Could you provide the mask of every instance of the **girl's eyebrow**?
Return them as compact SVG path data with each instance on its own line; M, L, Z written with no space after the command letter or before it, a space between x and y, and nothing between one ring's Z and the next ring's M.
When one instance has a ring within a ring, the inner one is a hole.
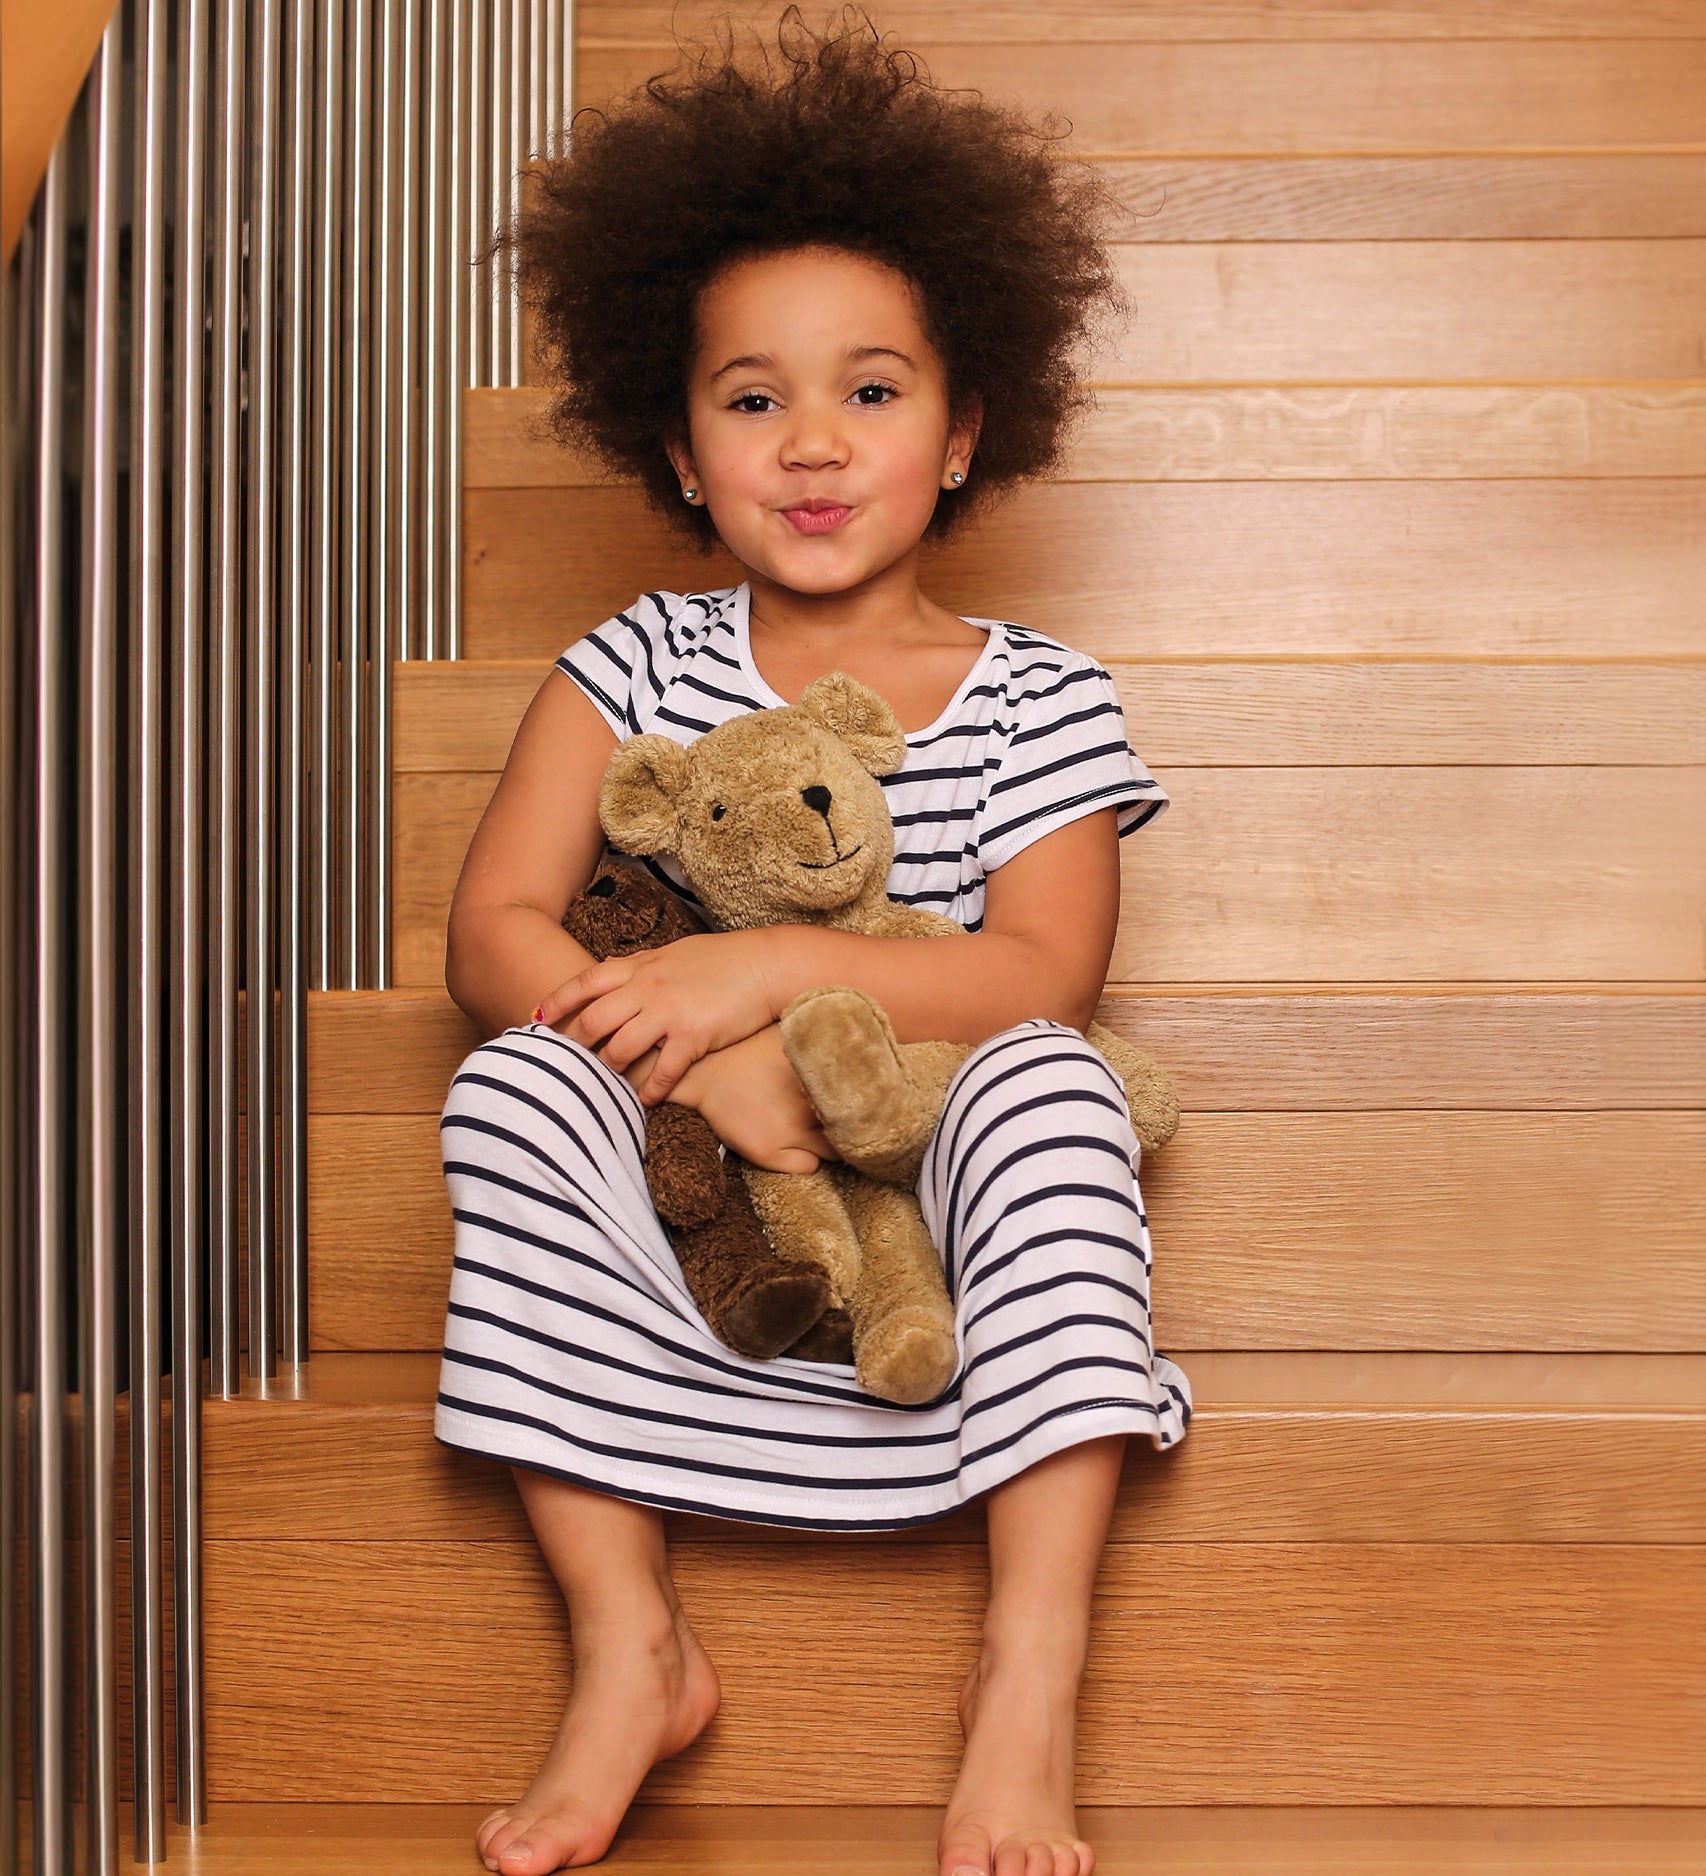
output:
M879 356L893 357L913 370L918 370L917 362L903 352L891 347L866 345L850 347L845 355L849 362ZM766 368L774 366L775 360L769 354L749 354L733 357L712 374L708 382L712 384L728 372L741 368Z

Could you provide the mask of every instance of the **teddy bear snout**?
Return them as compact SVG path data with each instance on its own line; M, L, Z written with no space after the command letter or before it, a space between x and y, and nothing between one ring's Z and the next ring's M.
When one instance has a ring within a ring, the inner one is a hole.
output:
M831 790L820 784L815 784L800 790L801 797L807 805L827 820L832 800Z

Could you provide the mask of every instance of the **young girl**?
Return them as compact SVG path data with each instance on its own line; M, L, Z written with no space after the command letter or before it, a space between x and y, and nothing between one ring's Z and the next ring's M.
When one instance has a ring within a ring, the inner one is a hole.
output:
M524 1796L483 1821L476 1842L486 1868L520 1876L599 1860L649 1767L690 1744L717 1711L719 1682L670 1578L661 1508L819 1531L892 1530L926 1522L986 1493L991 1588L980 1649L958 1697L966 1751L938 1840L940 1876L1087 1876L1094 1858L1074 1822L1074 1717L1097 1569L1130 1432L1176 1446L1192 1413L1186 1375L1152 1348L1138 1151L1114 1077L1083 1039L1109 965L1119 901L1118 839L1161 814L1168 797L1129 748L1111 678L1092 660L1018 623L955 615L919 590L920 542L947 537L1009 485L1058 466L1067 421L1088 399L1069 353L1099 308L1123 303L1096 229L1109 201L1090 167L1060 159L1024 120L932 85L863 20L820 38L787 9L780 78L722 55L576 122L572 155L548 170L517 235L522 277L561 381L559 433L629 474L706 549L720 539L746 572L736 587L645 594L565 651L531 703L465 863L450 917L446 985L488 1037L455 1076L441 1126L457 1242L435 1430L444 1443L507 1463L568 1608L576 1664L572 1695L549 1754ZM896 1408L859 1388L850 1365L742 1358L718 1343L694 1307L644 1186L639 1149L646 1103L693 1105L728 1145L762 1167L807 1172L832 1152L778 1044L777 1015L800 990L834 981L879 998L900 1036L978 1044L954 1083L917 1187L956 1310L960 1367L936 1402ZM977 941L878 939L806 927L710 935L596 966L558 922L601 858L598 783L618 741L651 730L688 742L733 714L787 703L833 668L885 695L907 733L904 765L882 781L898 828L890 894L949 911Z

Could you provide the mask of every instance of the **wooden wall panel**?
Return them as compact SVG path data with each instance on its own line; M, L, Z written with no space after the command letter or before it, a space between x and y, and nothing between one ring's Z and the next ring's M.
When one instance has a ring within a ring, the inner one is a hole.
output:
M1196 152L1253 156L1585 148L1620 150L1700 143L1706 118L1706 39L1608 39L1296 40L1064 43L1053 41L942 44L926 33L907 43L942 85L973 88L1037 114L1049 109L1070 121L1076 150ZM602 104L675 63L666 46L600 47L583 43L575 74L576 104ZM870 10L886 29L886 10Z

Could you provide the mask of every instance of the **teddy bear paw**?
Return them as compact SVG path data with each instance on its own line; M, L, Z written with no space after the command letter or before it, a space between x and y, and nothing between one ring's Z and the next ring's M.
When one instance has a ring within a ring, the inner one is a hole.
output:
M779 1024L783 1048L830 1139L846 1164L873 1177L908 1182L935 1122L902 1060L890 1021L878 1003L862 991L847 986L824 986L801 994L785 1010Z
M861 1327L855 1363L857 1380L869 1392L899 1404L913 1405L933 1400L945 1390L953 1376L958 1357L952 1319L928 1306L903 1305L875 1322Z
M777 1265L774 1269L751 1272L735 1294L723 1301L715 1327L722 1339L734 1351L754 1359L769 1360L786 1351L822 1319L834 1300L829 1278L821 1268L803 1264Z

